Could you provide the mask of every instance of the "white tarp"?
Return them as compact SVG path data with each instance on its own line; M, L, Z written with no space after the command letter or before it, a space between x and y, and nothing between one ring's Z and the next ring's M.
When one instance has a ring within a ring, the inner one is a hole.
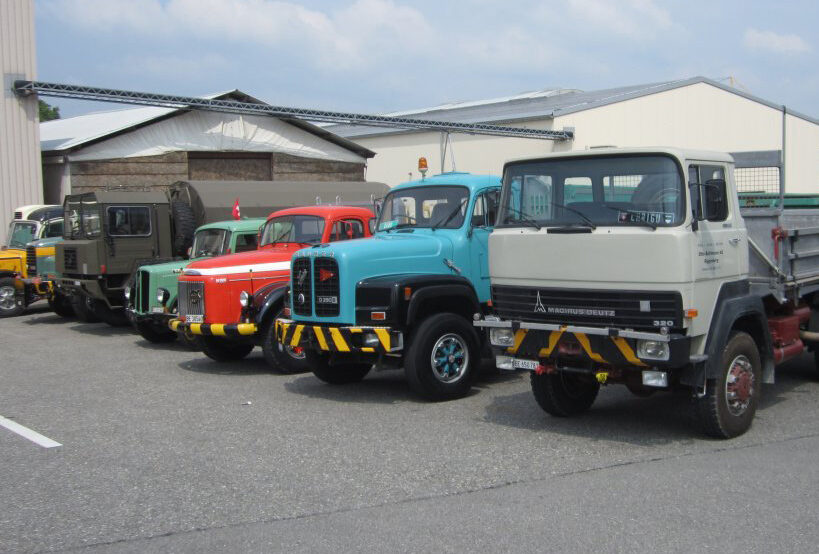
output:
M271 117L198 111L193 111L151 124L89 146L69 155L70 161L99 160L158 155L176 151L234 151L283 153L301 157L347 162L364 163L366 159L342 147L294 126Z

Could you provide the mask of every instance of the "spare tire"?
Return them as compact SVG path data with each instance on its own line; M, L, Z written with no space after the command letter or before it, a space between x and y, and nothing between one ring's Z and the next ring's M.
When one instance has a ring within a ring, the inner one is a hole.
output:
M173 227L174 231L173 240L174 255L178 256L187 257L187 250L192 246L192 242L196 225L195 216L193 210L189 204L176 200L171 202L171 212L173 220Z

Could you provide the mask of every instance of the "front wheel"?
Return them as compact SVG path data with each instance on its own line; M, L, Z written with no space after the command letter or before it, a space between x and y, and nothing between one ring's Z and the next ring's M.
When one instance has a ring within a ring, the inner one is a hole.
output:
M234 342L214 337L206 336L200 337L201 348L205 355L214 360L220 362L238 361L245 358L254 349L252 344Z
M123 327L129 325L129 322L126 314L124 308L112 308L107 305L105 301L95 299L90 301L94 313L98 319L113 327Z
M52 296L48 301L53 312L63 318L73 318L75 314L71 304L70 297L55 291Z
M560 372L549 374L539 374L531 372L531 388L538 405L546 412L553 416L560 417L567 417L580 414L590 409L598 394L600 385L597 381L587 377Z
M74 294L70 296L70 304L75 315L78 320L83 323L96 323L100 321L99 317L95 313L93 309L93 300L86 295L82 294Z
M422 396L431 400L446 400L465 396L471 388L480 356L477 336L472 325L461 316L451 313L442 313L431 316L417 324L417 330L411 341L404 360L405 375L413 391Z
M275 324L275 320L281 316L283 311L279 310L269 324L264 327L262 331L262 349L265 360L271 368L282 373L288 374L306 372L309 368L303 348L286 346L278 342L276 338Z
M305 357L307 366L311 368L314 375L323 382L330 384L339 385L360 382L369 372L372 366L371 364L361 363L350 363L330 364L328 355L318 353L310 351L305 351Z
M746 432L751 426L758 404L761 392L761 363L758 349L752 337L745 332L733 332L723 350L719 362L719 376L715 379L709 379L706 384L706 394L698 400L698 410L703 429L708 436L724 439L736 437Z
M11 317L19 315L25 310L25 305L18 296L14 278L8 277L0 279L0 318Z

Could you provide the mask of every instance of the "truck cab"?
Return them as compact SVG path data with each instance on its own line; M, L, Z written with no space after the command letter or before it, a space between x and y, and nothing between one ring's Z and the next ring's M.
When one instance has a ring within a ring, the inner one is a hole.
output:
M500 185L500 177L471 175L467 173L448 173L395 186L384 199L372 240L317 245L297 251L292 260L288 315L277 319L277 338L284 347L304 349L310 367L318 378L331 384L362 380L375 363L380 368L403 368L413 390L428 398L440 399L464 396L469 390L481 353L482 339L470 324L474 313L485 313L489 299L488 240L494 222Z
M14 220L10 223L5 243L0 252L0 317L9 317L22 313L29 304L46 296L49 289L48 284L37 281L29 271L27 256L28 243L47 237L62 236L62 208L57 205L29 205L16 208L14 212Z
M284 373L303 370L304 358L299 349L284 349L275 341L273 321L283 308L284 290L289 278L290 260L294 252L307 245L333 243L339 241L360 242L354 239L370 237L374 216L368 208L349 206L313 206L281 210L271 214L260 231L258 250L252 252L238 253L194 262L186 266L178 280L179 293L178 318L170 321L171 330L199 336L201 347L207 356L220 362L244 358L257 345L261 346L266 360L270 366Z
M175 340L178 334L168 328L168 321L176 317L178 311L177 280L183 269L190 263L219 256L256 250L260 228L266 220L260 218L248 219L223 221L201 226L195 232L190 252L191 259L142 265L138 269L124 291L127 314L137 332L148 341L156 343L169 342Z

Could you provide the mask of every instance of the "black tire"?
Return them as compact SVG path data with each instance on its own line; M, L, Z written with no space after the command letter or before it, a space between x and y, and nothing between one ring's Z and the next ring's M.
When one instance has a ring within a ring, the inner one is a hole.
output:
M266 362L272 369L285 374L301 373L309 370L309 366L304 351L297 353L290 348L284 346L277 341L275 335L275 320L281 316L283 310L278 310L275 315L268 324L263 327L262 332L262 351Z
M204 354L215 361L224 362L237 361L243 359L250 354L254 347L252 344L235 342L217 337L202 336L198 342Z
M75 317L75 313L72 307L71 302L69 297L58 292L54 292L52 296L48 301L53 312L63 318L71 318Z
M530 378L532 391L539 406L546 412L555 417L568 417L578 415L589 410L598 395L600 384L592 378L560 372L549 374L539 374L532 372Z
M353 363L329 364L329 355L321 354L307 350L305 354L307 366L311 368L313 373L317 378L326 383L336 385L340 385L360 382L369 372L372 366L371 364L361 363Z
M15 283L15 279L11 277L0 278L0 318L13 317L21 314L25 309L25 305L17 293L17 289Z
M174 236L173 239L173 246L175 255L185 257L187 256L187 250L192 246L192 242L196 226L195 215L190 205L181 201L173 201L171 204L171 210L173 221Z
M698 400L697 405L700 419L704 432L711 437L723 439L733 438L744 433L751 427L761 394L761 363L759 351L752 337L746 333L734 331L729 338L719 358L720 376L716 379L709 379L706 384L706 395Z
M163 328L149 321L141 321L134 324L137 331L143 338L152 343L159 344L173 342L177 340L177 333L168 328Z
M98 319L113 327L122 327L130 325L124 308L111 308L103 301L95 299L91 301L92 310Z
M96 323L100 321L99 317L95 313L93 309L92 300L87 295L81 294L74 294L69 297L71 306L77 319L83 323Z
M416 331L412 337L404 358L405 375L412 390L421 396L430 400L448 400L462 397L469 393L480 362L480 351L478 337L471 323L462 317L453 313L439 313L431 316L416 324Z

